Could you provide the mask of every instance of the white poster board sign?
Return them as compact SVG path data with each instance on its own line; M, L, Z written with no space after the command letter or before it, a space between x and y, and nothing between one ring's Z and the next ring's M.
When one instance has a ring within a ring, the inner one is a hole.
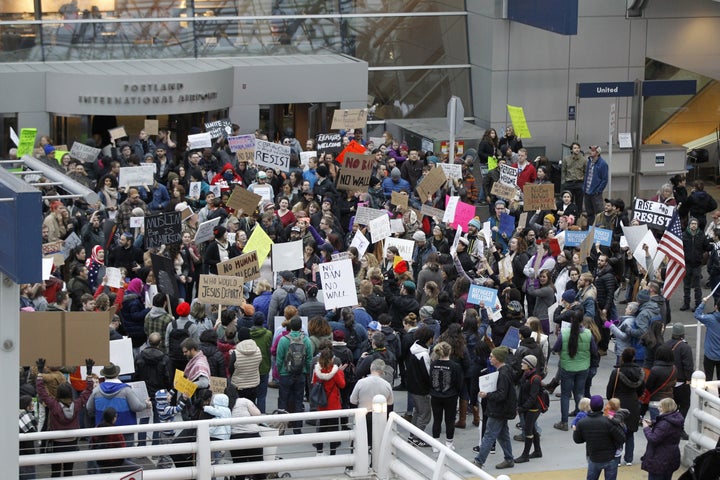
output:
M452 196L447 203L446 206L442 221L446 223L450 223L454 221L456 211L457 207L460 197L458 196Z
M321 282L324 295L325 306L328 310L338 308L357 305L358 302L353 270L352 263L349 259L342 260L324 263L319 264Z
M383 257L386 255L388 247L395 246L398 250L401 257L408 262L412 262L412 257L415 244L413 240L397 238L395 237L389 237L385 239Z
M88 146L84 144L78 142L74 142L71 148L70 153L71 157L75 158L85 163L91 163L95 161L100 153L101 149Z
M105 272L107 279L107 286L113 288L121 288L122 284L122 277L120 268L112 267L106 267Z
M437 165L439 165L445 173L446 177L450 180L462 179L462 165L458 164L441 163Z
M390 225L391 233L396 233L403 234L405 233L405 229L403 221L403 219L399 218L395 218L397 219L391 219L390 221Z
M479 377L479 392L490 393L497 391L497 384L499 373L496 371L489 374Z
M211 134L207 132L203 133L188 135L188 148L193 150L197 149L206 148L212 148L212 141Z
M354 236L352 241L350 245L351 247L355 247L358 251L359 256L362 257L365 253L370 244L365 235L361 232L357 231Z
M273 272L278 272L286 270L292 271L300 269L304 267L303 254L303 243L302 239L297 241L272 245L272 268Z
M257 184L253 186L253 193L262 197L260 202L274 202L274 192L271 185L265 184L261 185Z
M112 363L120 367L120 374L123 375L135 373L134 366L134 359L132 347L132 341L130 337L123 337L123 339L117 340L109 341L109 356Z
M144 224L144 216L140 217L130 217L130 221L129 226L132 228L143 228Z
M149 186L153 185L154 181L154 176L156 172L156 168L155 164L146 164L141 166L131 167L124 167L120 168L119 179L119 187L126 187L146 185Z
M214 239L213 228L220 223L221 217L217 217L213 219L204 222L199 225L194 238L194 242L197 244Z
M509 185L517 185L518 168L512 167L508 165L500 164L498 167L500 171L499 182Z
M141 402L144 403L149 397L145 381L137 381L135 382L127 382L126 384L131 387L133 391ZM149 407L136 413L136 419L147 418L152 418L152 407Z
M256 139L255 144L255 155L254 160L257 165L278 169L285 172L289 172L290 154L291 150L290 146L283 145Z
M369 227L371 234L371 239L372 243L376 243L390 236L391 232L389 219L387 215L383 215L374 219L369 221Z

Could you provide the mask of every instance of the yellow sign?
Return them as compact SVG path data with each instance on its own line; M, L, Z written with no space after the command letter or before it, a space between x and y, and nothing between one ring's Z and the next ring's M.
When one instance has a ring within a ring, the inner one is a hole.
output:
M31 155L35 144L35 140L37 135L37 128L22 128L20 131L19 141L17 154L18 158L20 158L25 155Z
M523 107L519 107L507 105L508 110L511 121L515 134L520 138L531 138L531 134L529 130L524 112Z
M176 369L173 383L175 390L186 395L188 398L192 397L198 387L195 383L184 377L183 371Z
M254 229L243 251L246 252L256 251L257 255L258 265L261 266L269 254L271 249L273 242L258 223Z

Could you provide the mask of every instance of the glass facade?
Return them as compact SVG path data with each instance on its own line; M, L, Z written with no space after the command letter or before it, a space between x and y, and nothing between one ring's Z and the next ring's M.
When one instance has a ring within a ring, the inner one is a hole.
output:
M466 115L471 116L466 16L463 1L328 0L324 1L278 0L7 0L0 1L0 62L144 59L290 55L320 53L342 53L367 61L370 67L369 94L375 107L375 119L389 118L383 112L388 111L405 116L444 116L446 102L451 94L460 96L466 109Z

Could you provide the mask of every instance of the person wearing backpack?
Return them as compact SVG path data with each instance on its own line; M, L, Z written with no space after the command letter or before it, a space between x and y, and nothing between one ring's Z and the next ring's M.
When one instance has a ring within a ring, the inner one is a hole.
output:
M197 339L197 327L188 317L191 308L189 303L183 302L177 306L176 311L178 318L168 324L165 333L165 343L172 365L172 371L177 370L184 370L188 360L182 352L181 343L186 339L192 337Z
M269 326L272 325L272 328L268 327L271 331L275 330L274 320L276 316L281 315L287 305L298 307L306 301L306 295L304 291L294 285L295 277L291 271L286 270L279 272L282 285L273 292L268 309L268 316L267 321Z
M532 458L542 458L542 453L540 442L540 436L535 425L541 412L541 407L538 398L542 389L542 379L537 370L538 359L535 355L529 354L522 358L521 362L523 374L520 384L518 399L518 413L523 420L524 449L520 456L514 459L514 463L526 463ZM532 454L530 451L534 446Z
M290 413L303 412L304 408L303 402L306 376L312 371L312 345L309 339L301 330L302 322L299 316L294 316L289 323L290 333L279 340L277 348L277 367L280 378L278 402L278 409L286 410ZM299 434L299 427L294 425L295 431Z
M317 411L338 410L342 409L340 390L346 386L344 374L347 364L338 366L334 364L334 356L332 348L325 348L320 351L319 359L314 368L312 378L312 385L321 383L326 393L327 404L324 406L318 405ZM318 433L334 431L338 431L340 425L339 418L324 418L319 420L318 429ZM337 449L340 445L340 442L330 442L330 455L335 455ZM323 451L323 443L313 443L317 451L317 456L321 456L325 455Z

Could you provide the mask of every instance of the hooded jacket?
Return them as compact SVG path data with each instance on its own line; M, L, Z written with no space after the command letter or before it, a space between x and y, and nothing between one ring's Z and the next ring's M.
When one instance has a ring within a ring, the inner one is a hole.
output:
M161 389L168 389L172 387L172 377L170 373L170 360L167 354L158 348L152 347L148 347L139 354L135 362L135 381L145 381L147 388L149 397L154 398L157 391Z
M212 405L208 405L204 406L204 412L216 418L230 418L232 413L229 408L229 399L227 395L223 394L214 394L212 401ZM210 427L209 433L211 438L222 440L229 440L231 433L231 425L218 425Z
M85 390L75 399L69 405L59 401L54 397L50 395L47 390L42 376L38 376L36 380L36 386L38 397L48 408L48 414L49 418L48 425L48 429L53 431L62 430L71 430L80 428L79 417L82 407L86 405L92 392L93 385L93 381L88 381ZM73 439L57 439L61 441L69 441Z
M261 376L269 373L271 368L271 356L270 351L272 343L272 339L273 335L271 331L266 328L258 326L255 326L250 329L250 337L256 344L260 350L262 356L262 360L259 367L259 372Z
M210 369L211 376L218 377L224 377L226 372L226 364L222 352L218 349L217 340L218 340L216 330L204 330L200 336L200 348L207 358Z
M137 424L136 412L142 411L146 408L146 404L140 400L129 385L115 381L105 381L93 390L87 403L87 408L88 414L95 417L95 424L102 422L102 415L105 409L109 407L115 408L118 414L116 426L131 425Z
M259 367L262 361L262 354L257 344L251 339L244 340L237 344L235 350L231 356L232 361L234 356L234 370L232 371L231 384L238 389L243 389L257 387L260 382L260 378Z
M644 428L644 433L647 439L647 446L645 454L642 458L641 469L655 475L670 475L680 467L681 459L679 444L684 422L682 414L677 410L673 412L661 414L657 417L653 425Z
M327 398L327 406L323 407L318 406L318 411L334 410L338 410L342 408L341 401L340 390L344 388L346 383L344 375L344 371L339 369L337 365L333 364L331 368L321 369L319 362L314 365L312 384L314 384L320 381L324 382L324 386Z
M430 369L430 364L429 349L415 342L410 346L409 353L405 361L406 385L409 393L419 395L428 395L431 389L431 385L429 373Z
M611 371L606 390L606 398L618 398L622 407L629 411L628 417L625 421L626 428L630 432L636 432L638 428L640 417L640 410L638 400L644 389L644 373L641 367L635 363L618 365Z

